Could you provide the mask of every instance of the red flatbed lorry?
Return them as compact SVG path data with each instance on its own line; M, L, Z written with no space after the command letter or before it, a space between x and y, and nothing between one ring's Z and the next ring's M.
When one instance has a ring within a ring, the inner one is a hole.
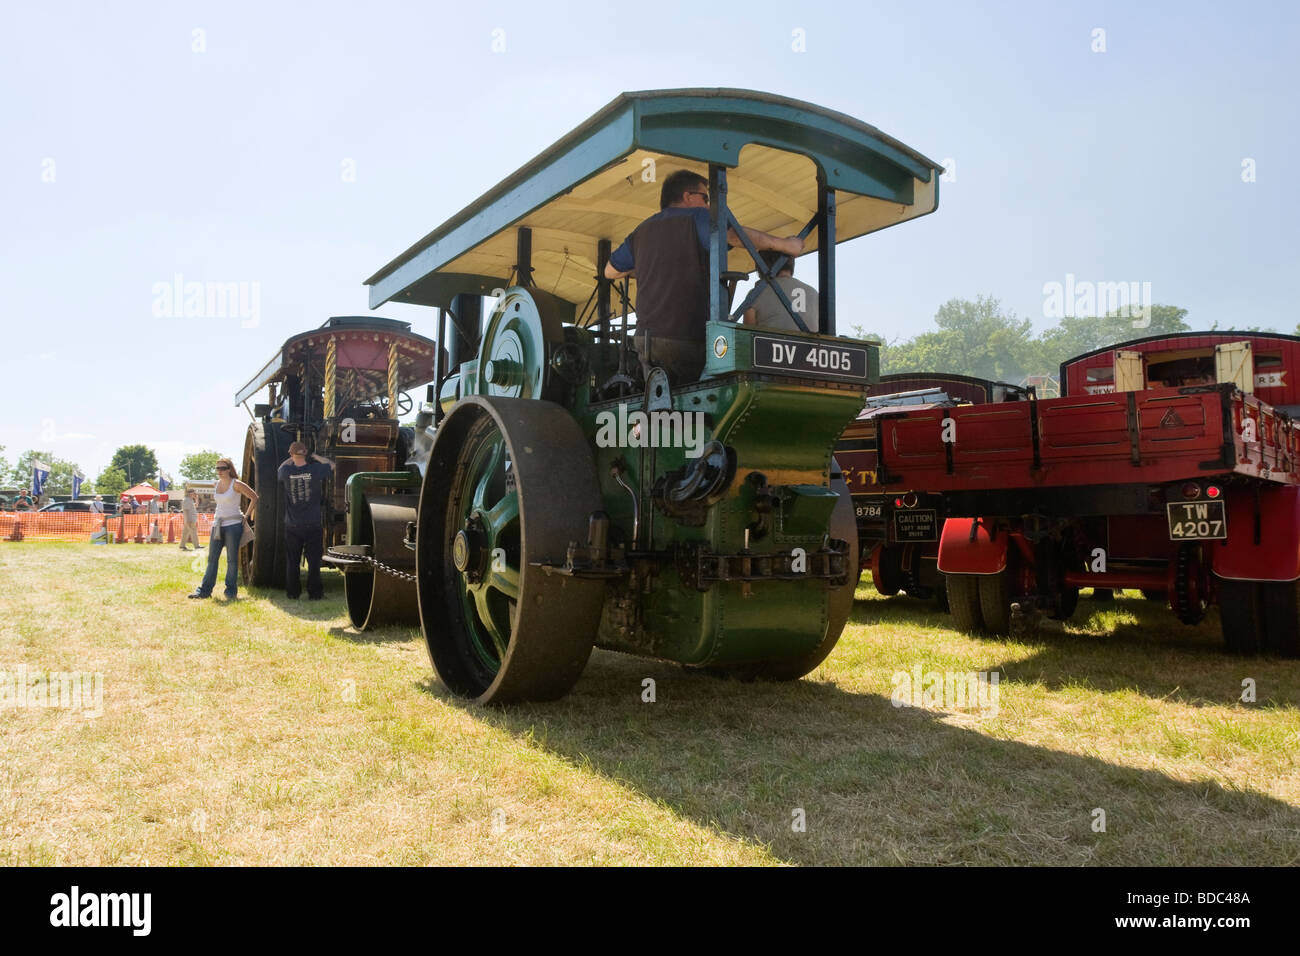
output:
M876 485L941 523L937 567L945 576L950 609L959 628L1005 634L1012 627L1014 611L1067 618L1074 610L1080 588L1140 588L1149 596L1163 596L1180 620L1196 624L1213 602L1220 605L1225 647L1231 652L1300 656L1300 440L1289 413L1300 409L1299 383L1288 380L1300 364L1300 338L1278 334L1225 332L1152 336L1079 356L1061 365L1062 398L993 404L892 410L876 415Z
M888 597L903 591L913 598L934 599L942 609L947 607L945 582L936 565L938 550L938 524L922 522L902 529L895 526L894 511L904 509L902 500L895 501L875 480L877 469L875 418L903 405L913 411L954 405L1025 400L1033 390L1007 383L957 374L937 373L898 373L883 376L868 389L866 404L858 419L845 430L836 446L835 456L853 499L860 544L860 567L869 568L875 590Z

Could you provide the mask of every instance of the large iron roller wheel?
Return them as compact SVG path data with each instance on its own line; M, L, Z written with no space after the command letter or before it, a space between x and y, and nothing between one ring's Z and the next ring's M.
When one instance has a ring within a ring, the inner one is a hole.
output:
M241 479L258 493L258 500L253 509L254 540L251 546L240 549L240 566L245 587L283 588L285 583L285 553L282 511L278 480L278 466L286 459L289 440L279 428L258 421L250 424L246 436Z
M830 520L830 538L848 541L848 571L846 584L829 592L827 627L822 641L810 652L796 657L776 659L717 669L718 673L744 680L791 681L799 679L816 669L829 655L838 642L853 608L855 591L861 573L856 521L850 491L842 477L832 477L830 487L839 495Z
M579 426L563 407L541 400L469 396L453 407L437 431L420 497L417 540L417 589L421 627L438 677L452 692L485 704L557 699L569 691L583 671L597 633L605 590L603 582L549 574L533 562L563 565L569 541L586 539L589 514L603 506L593 458Z
M418 620L416 588L413 583L371 567L349 570L344 576L345 601L350 621L359 631L385 625L414 625ZM417 518L416 497L411 495L375 495L362 498L362 514L357 519L361 539L351 543L371 545L373 557L387 566L405 572L414 571L413 556L403 543L407 524Z

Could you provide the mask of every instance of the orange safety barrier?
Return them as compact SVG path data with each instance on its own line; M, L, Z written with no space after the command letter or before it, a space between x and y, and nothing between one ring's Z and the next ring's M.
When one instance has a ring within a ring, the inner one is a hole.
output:
M153 524L157 520L163 541L178 542L184 527L183 514L148 514L116 515L81 512L18 512L0 511L0 541L43 540L60 540L88 542L106 527L115 544L139 540L148 544ZM206 544L213 522L213 514L198 514L198 532L201 544Z

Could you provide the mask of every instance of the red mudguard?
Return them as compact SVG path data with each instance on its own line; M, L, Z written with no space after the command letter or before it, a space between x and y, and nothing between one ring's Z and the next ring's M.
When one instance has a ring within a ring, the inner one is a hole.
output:
M1256 491L1251 488L1231 488L1226 495L1228 540L1218 542L1213 554L1213 572L1219 577L1238 580L1293 581L1300 577L1300 487L1266 487L1259 488L1257 505Z
M999 533L995 539L991 539L987 528L983 523L976 525L977 519L961 518L949 518L944 523L939 546L938 561L938 571L949 574L979 574L986 575L999 573L1006 567L1008 546L1010 537L1006 531ZM972 538L973 527L977 530Z

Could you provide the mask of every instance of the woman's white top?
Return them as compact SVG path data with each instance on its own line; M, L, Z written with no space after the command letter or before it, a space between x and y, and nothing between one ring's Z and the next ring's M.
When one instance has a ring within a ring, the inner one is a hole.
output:
M215 522L221 527L243 523L241 495L235 488L233 479L228 489L225 493L213 489L216 503Z

